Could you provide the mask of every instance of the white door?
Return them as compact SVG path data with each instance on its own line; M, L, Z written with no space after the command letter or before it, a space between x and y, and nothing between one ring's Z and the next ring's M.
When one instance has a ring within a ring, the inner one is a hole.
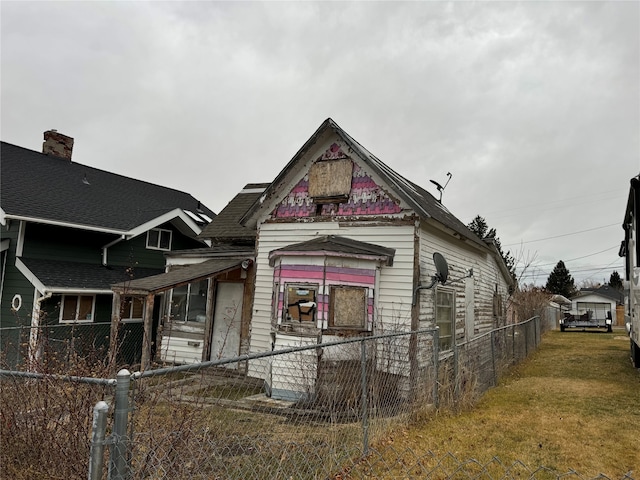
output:
M242 311L242 303L244 286L243 283L221 282L217 284L217 290L213 323L213 335L211 347L211 360L217 360L223 358L235 357L239 355ZM230 364L229 368L236 368L237 364Z

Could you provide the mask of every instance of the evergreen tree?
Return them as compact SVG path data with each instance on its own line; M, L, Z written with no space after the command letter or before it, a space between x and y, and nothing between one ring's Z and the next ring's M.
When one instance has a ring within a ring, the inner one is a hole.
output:
M485 238L488 230L488 225L483 217L477 215L468 225L467 227L480 238ZM491 229L493 230L495 237L495 229Z
M614 270L611 275L609 280L609 284L611 287L621 291L623 290L623 283L621 278L617 271Z
M514 281L516 281L515 266L515 259L508 250L505 255L502 249L500 240L497 236L496 228L489 228L489 227L485 219L478 214L466 227L482 239L492 238L510 273Z
M550 293L562 295L568 298L574 294L576 290L574 280L562 260L560 260L549 275L545 288Z

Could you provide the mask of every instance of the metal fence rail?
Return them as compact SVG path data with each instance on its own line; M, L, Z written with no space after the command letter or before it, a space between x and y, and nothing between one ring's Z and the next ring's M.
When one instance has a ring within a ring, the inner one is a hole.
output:
M0 370L2 418L0 429L4 444L0 452L0 477L29 478L58 476L93 479L158 479L371 478L457 478L463 474L488 478L530 478L543 472L521 464L503 465L497 458L486 464L406 451L398 452L378 442L394 429L427 414L439 405L471 401L495 384L505 369L527 357L540 343L540 320L536 318L488 332L444 352L439 351L438 329L395 333L336 342L300 346L277 351L133 373L121 370L116 378L96 378L86 373L96 366L76 361L65 376ZM56 460L30 457L25 451L24 445L56 445ZM574 472L544 472L546 476L580 476ZM38 402L20 403L22 397L37 398Z

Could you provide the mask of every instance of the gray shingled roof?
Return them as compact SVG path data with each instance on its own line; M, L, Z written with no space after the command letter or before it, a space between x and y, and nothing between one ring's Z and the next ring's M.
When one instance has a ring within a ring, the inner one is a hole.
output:
M615 301L620 304L624 303L624 293L614 288L609 285L603 285L595 289L591 289L583 288L571 298L576 299L582 297L587 296L592 294L601 296Z
M220 259L212 259L201 263L175 267L168 272L144 278L133 280L129 282L113 284L112 287L115 290L121 290L128 291L132 293L159 292L187 283L206 278L215 274L236 268L241 265L245 258L222 258Z
M24 264L37 278L45 287L46 291L56 292L62 289L87 290L100 290L109 291L112 283L132 281L131 280L161 273L163 269L137 268L130 269L120 266L107 267L97 264L91 264L74 262L27 258L22 257L21 260Z
M256 234L255 230L241 225L238 221L251 207L270 184L268 183L254 183L245 185L242 191L235 196L210 224L205 227L198 237L203 238L209 238L217 242L233 240L253 240Z
M329 252L350 255L362 255L378 257L385 260L387 265L391 265L395 254L395 250L390 248L385 247L344 237L332 235L324 235L307 241L294 244L278 249L274 250L269 253L269 257L270 261L276 257L284 253L313 252Z
M10 144L0 142L1 166L0 204L6 215L61 222L95 228L129 231L170 211L179 208L196 213L199 207L211 219L216 215L188 193L115 174Z
M349 135L330 118L328 117L280 173L265 192L265 197L273 194L275 189L303 155L314 145L319 137L329 128L343 139L356 154L372 170L392 187L396 195L401 198L423 219L431 218L482 248L487 250L487 245L471 231L445 207L428 192L421 187L400 175L375 156ZM248 221L260 205L255 204L247 213L241 221Z

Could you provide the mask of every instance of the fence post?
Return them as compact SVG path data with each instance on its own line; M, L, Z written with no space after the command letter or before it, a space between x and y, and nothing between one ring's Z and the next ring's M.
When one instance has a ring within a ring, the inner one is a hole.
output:
M497 386L497 377L495 353L495 330L492 330L490 335L491 347L492 366L493 372L493 386Z
M439 406L438 390L439 374L439 327L436 326L434 331L433 342L433 355L434 371L433 394L434 404L436 408Z
M103 471L104 450L106 431L108 405L105 401L100 401L95 404L93 415L92 432L88 473L88 480L101 480Z
M369 446L368 439L368 396L367 373L366 345L364 340L361 340L361 375L362 397L361 401L362 405L362 416L363 438L363 455L368 455Z
M110 459L109 480L124 480L127 475L127 450L128 452L127 430L129 407L129 390L131 378L130 371L123 369L118 372L116 380L115 406L114 411L113 434L114 443L113 446L113 454Z
M527 322L524 329L525 351L525 357L523 358L527 358L528 356L528 346L529 348L528 341L529 336L528 333L529 328L530 330L530 325L531 321Z
M459 348L454 339L454 343L453 350L454 353L453 358L454 366L453 364L454 372L454 401L457 402L459 393L459 368L458 364L459 358L459 353L458 348Z

